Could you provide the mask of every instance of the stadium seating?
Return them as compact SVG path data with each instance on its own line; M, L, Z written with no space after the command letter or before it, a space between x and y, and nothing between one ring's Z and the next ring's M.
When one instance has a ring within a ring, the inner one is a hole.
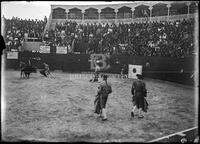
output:
M11 18L13 19L5 19L5 41L8 51L14 50L18 51L22 47L23 43L23 41L25 41L29 38L33 38L38 40L36 41L42 41L42 33L43 33L46 22L41 20L25 20L27 19L23 20L22 19L15 17Z
M45 27L46 21L36 20L24 20L17 18L10 19L6 19L6 31L5 40L8 50L18 50L20 51L24 40L25 41L29 38L35 38L39 41L43 41L46 45L61 46L69 47L72 51L70 52L74 53L78 52L84 54L100 53L107 54L127 54L137 56L149 56L172 57L183 57L192 56L194 53L194 18L187 19L174 21L149 22L143 23L134 23L126 24L122 23L118 24L112 23L114 24L103 23L95 24L78 24L78 23L66 20L65 22L57 23L56 22L55 29L51 29L44 34L43 33Z
M165 21L163 22L137 23L125 24L121 24L117 25L113 23L112 25L104 24L88 24L86 25L78 24L75 22L67 21L64 23L56 24L55 29L48 32L48 37L46 37L47 41L49 40L57 46L71 46L74 52L89 53L89 54L94 53L124 54L129 54L137 56L151 56L174 57L185 57L193 54L194 50L194 39L193 35L194 31L194 19L187 20L170 22ZM85 49L83 46L89 47Z

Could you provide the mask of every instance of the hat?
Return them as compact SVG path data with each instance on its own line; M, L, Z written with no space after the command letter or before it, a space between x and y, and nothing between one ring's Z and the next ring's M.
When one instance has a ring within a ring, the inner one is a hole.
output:
M107 75L103 75L103 80L107 80L108 76Z
M136 75L138 79L142 79L144 77L140 74L138 74Z

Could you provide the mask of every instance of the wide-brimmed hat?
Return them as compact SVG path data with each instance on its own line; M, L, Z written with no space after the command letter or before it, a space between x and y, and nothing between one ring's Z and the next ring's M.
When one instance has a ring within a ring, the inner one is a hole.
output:
M136 75L138 79L142 79L143 77L143 75L142 74L138 74Z
M107 80L108 76L107 75L103 75L103 79L106 80Z

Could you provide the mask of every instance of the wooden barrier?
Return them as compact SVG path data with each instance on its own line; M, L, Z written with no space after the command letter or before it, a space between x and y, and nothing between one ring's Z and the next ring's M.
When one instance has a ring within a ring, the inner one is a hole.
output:
M192 127L194 128L187 129L183 131L182 131L172 134L159 138L149 141L149 143L158 142L166 142L164 143L169 142L167 143L172 142L176 142L185 143L192 142L192 144L197 137L198 135L199 137L198 132L198 127Z
M190 77L194 71L195 70L194 65L194 57L186 58L159 57L145 57L126 55L111 55L109 60L110 68L104 72L108 73L119 74L123 65L133 64L134 65L142 65L143 67L143 73L145 77L153 78L158 79L176 82L186 84L193 84L194 80ZM30 58L31 58L31 62L38 68L42 68L42 63L45 62L49 64L51 70L61 70L67 72L74 72L93 71L92 69L91 71L90 59L90 55L88 54L60 54L52 53L48 54L44 53L20 52L19 52L19 56L18 54L19 59L6 59L6 68L10 68L19 69L19 61L21 60L26 62ZM147 59L150 63L150 67L148 69L145 65L147 61ZM41 60L35 60L39 58Z

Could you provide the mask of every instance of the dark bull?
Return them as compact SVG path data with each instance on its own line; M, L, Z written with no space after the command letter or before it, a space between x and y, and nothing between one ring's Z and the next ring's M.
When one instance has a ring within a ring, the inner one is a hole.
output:
M30 66L25 66L25 67L21 69L21 74L22 74L24 73L25 77L25 78L29 78L29 75L32 73L36 73L37 71L36 67ZM21 76L22 76L22 75L21 75Z

